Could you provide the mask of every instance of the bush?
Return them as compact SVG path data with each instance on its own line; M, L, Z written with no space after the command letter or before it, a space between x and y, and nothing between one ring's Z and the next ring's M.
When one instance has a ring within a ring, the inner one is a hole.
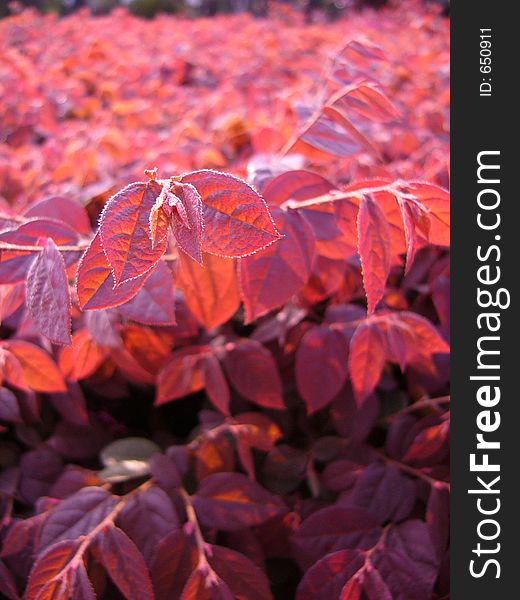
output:
M448 27L440 17L412 2L401 9L324 27L238 17L190 21L165 17L146 23L123 12L100 18L18 15L0 23L3 56L0 85L11 90L2 116L0 268L1 362L0 593L12 600L22 592L27 600L59 598L148 599L334 600L340 596L424 600L448 598L449 492L449 194L447 190L448 110Z

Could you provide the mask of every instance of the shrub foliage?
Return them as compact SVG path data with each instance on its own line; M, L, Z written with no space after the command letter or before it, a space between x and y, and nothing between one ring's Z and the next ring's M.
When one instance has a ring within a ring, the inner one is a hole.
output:
M443 18L412 1L395 10L362 14L326 27L303 25L288 11L266 22L242 16L187 22L163 16L147 24L120 11L96 20L77 14L60 20L27 12L0 22L1 55L0 86L7 110L0 116L3 139L0 158L0 380L1 529L0 594L11 600L91 599L179 600L424 600L448 598L449 438L449 356L448 29Z

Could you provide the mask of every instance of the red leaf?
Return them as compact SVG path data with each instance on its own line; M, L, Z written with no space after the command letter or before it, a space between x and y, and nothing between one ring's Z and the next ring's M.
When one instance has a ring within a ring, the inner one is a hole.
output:
M150 373L155 375L164 364L166 359L170 353L171 347L171 338L167 335L161 335L161 329L156 330L142 326L129 324L122 331L122 337L125 350L129 353L132 360L143 369ZM133 366L129 363L125 372L131 373ZM115 357L117 349L112 350L112 356ZM120 367L120 361L117 361Z
M67 379L71 381L78 381L86 378L93 374L101 365L106 356L106 351L99 346L92 338L90 332L86 329L80 329L73 334L71 347L63 349L59 357L59 362L60 368Z
M203 364L206 393L214 406L223 414L229 416L230 391L219 361L213 354L209 353L205 355Z
M301 111L303 117L308 119L298 140L294 147L295 151L301 150L308 155L308 146L336 157L349 157L365 149L377 155L377 151L367 138L336 108L327 105L315 116L308 110Z
M44 217L26 221L22 223L15 228L1 233L0 238L1 241L19 245L44 245L46 239L51 238L58 245L71 245L77 243L79 237L77 231L70 225L62 221L51 218Z
M422 429L415 435L404 456L403 461L410 463L419 465L435 463L442 460L443 456L449 452L449 440L450 424L448 419L441 422Z
M0 420L6 421L12 423L21 423L22 421L18 401L14 393L6 387L0 387Z
M196 452L195 473L197 480L200 481L213 474L218 473L232 472L236 469L235 450L231 441L228 436L219 435L212 439L203 439L199 445Z
M450 493L448 488L444 485L437 483L432 485L427 504L426 519L429 527L430 535L438 560L441 561L445 554L449 539L450 527Z
M359 147L379 158L380 158L379 152L370 140L356 127L352 123L338 106L330 106L328 105L323 108L323 115L326 119L330 119L333 123L341 128L343 137L349 137L357 143Z
M27 275L26 300L27 308L39 331L53 343L65 345L71 345L71 302L70 298L68 280L63 259L56 245L52 239L48 239L43 251L38 254L31 266Z
M89 424L89 417L86 406L86 402L82 391L78 384L69 383L67 387L67 392L61 393L52 393L49 398L56 411L67 421L76 425L84 426Z
M401 598L405 600L414 600L418 598L430 598L437 574L438 564L430 539L427 525L421 521L413 520L392 528L388 534L386 542L371 558L372 565L376 568L389 590L392 598Z
M2 232L0 236L0 283L14 283L25 280L29 268L36 253L31 251L1 248L3 242L9 244L31 246L44 246L47 239L52 238L57 245L77 244L78 240L78 235L69 225L53 219L38 219L32 221L24 222L15 229ZM67 267L71 265L79 259L80 251L65 252L64 260Z
M346 600L358 600L359 596L351 595L342 596L342 591L347 581L363 566L365 556L358 550L342 550L330 553L314 564L304 575L297 589L296 600L331 600L335 599Z
M165 491L156 486L139 493L128 500L118 516L118 524L133 541L143 556L148 564L156 552L158 543L179 526L179 521L171 500Z
M313 230L302 215L293 210L283 211L276 209L273 213L278 229L284 237L275 244L251 256L242 258L240 262L240 280L242 296L244 301L247 322L252 321L285 303L300 290L310 276L315 250L315 240Z
M302 523L295 533L293 540L296 552L295 557L300 565L305 569L328 553L344 549L367 549L373 546L380 537L381 529L374 518L364 509L353 507L332 506L315 512Z
M38 557L31 571L25 595L26 600L55 600L59 598L76 598L84 600L93 600L95 595L72 596L75 585L76 574L78 566L68 567L78 548L80 542L73 540L64 540L49 548ZM84 582L83 574L79 574L80 584Z
M23 381L31 390L43 392L62 392L67 390L61 374L56 365L49 355L42 349L30 343L20 340L9 340L0 342L0 347L6 350L13 355L19 364L23 375ZM4 377L9 380L5 372ZM15 386L18 384L12 382Z
M343 600L358 600L362 597L372 600L391 600L396 597L405 600L412 600L430 597L437 572L438 563L434 557L425 524L418 521L408 521L402 525L390 528L386 539L376 538L370 548L370 552L343 550L327 555L313 566L305 575L298 589L297 600L316 597L316 600L324 600L337 597ZM316 591L315 597L311 592Z
M160 405L170 401L175 400L204 389L205 383L203 366L204 354L209 351L203 347L194 347L177 350L165 364L159 373L157 379L157 388L155 404Z
M407 202L399 201L400 208L402 213L405 236L406 244L406 257L405 274L407 274L414 259L417 247L417 235L415 229L415 223L410 206Z
M129 537L119 528L111 526L104 529L95 539L95 546L96 556L108 573L115 584L127 600L154 600L154 594L148 570L141 554Z
M369 395L363 402L362 406L357 406L351 387L347 386L337 397L331 406L331 417L333 425L339 435L349 438L353 441L361 442L365 440L371 431L380 413L379 400L375 394Z
M183 290L187 305L195 317L208 329L214 328L227 321L239 309L240 301L235 261L225 258L217 257L210 254L203 254L204 267L202 267L181 253L179 257L178 286Z
M372 314L377 304L383 295L390 268L390 243L388 227L384 213L377 203L368 195L363 195L358 214L358 247L362 268L364 285L368 303L368 315Z
M210 565L228 586L233 594L233 598L252 600L272 600L272 596L270 590L269 582L263 571L250 560L238 552L221 546L211 545L207 552Z
M345 383L348 372L348 347L347 342L343 334L326 326L313 327L304 335L296 352L296 381L299 393L306 403L308 415L318 411L328 405L339 392Z
M430 357L435 354L444 353L449 353L450 349L448 344L440 335L434 325L425 318L415 313L403 311L393 316L394 319L401 322L410 327L416 337L415 347L416 352Z
M112 272L102 247L100 236L98 232L80 261L77 274L77 290L80 307L84 309L102 309L111 308L122 304L134 297L144 284L150 271L142 276L120 284L116 288Z
M293 170L282 174L269 181L262 193L268 205L279 205L289 200L293 200L300 201L318 197L328 193L336 187L319 174L310 171L300 170Z
M25 281L29 269L36 254L36 252L12 249L6 250L0 248L0 284L12 284Z
M189 577L196 567L199 557L193 537L182 530L176 530L163 539L157 546L157 550L151 568L151 573L157 600L171 600L175 598L179 598Z
M54 196L42 200L30 206L23 215L28 218L35 217L56 219L64 222L81 234L88 235L91 233L91 227L87 212L79 202L70 198L58 196Z
M354 578L350 579L341 591L340 595L339 600L361 600L361 596L363 592L362 585L357 577L352 577Z
M406 245L406 263L405 274L407 274L413 262L417 248L418 238L416 227L427 240L429 238L430 222L430 214L426 207L419 202L398 195L396 198L401 212L404 229Z
M3 322L16 312L23 304L25 300L25 286L24 283L0 285L0 320Z
M15 581L13 577L7 568L0 559L0 594L4 595L7 600L19 600L19 597Z
M39 497L48 495L51 484L59 475L63 468L63 462L59 455L46 445L40 445L40 446L28 452L23 455L20 462L21 476L19 486L19 490L23 501L28 504L36 503ZM38 528L41 523L35 523Z
M309 460L308 453L301 449L294 448L285 444L279 444L270 451L263 464L263 473L264 479L270 490L281 495L295 490L306 477Z
M282 384L276 364L269 350L259 343L253 340L244 338L227 345L223 361L225 370L233 386L240 394L253 403L266 408L279 409L285 409L282 394Z
M352 489L340 500L342 504L364 508L382 524L388 521L399 522L408 517L415 504L417 494L417 490L415 482L401 473L395 466L374 462L362 471L356 480Z
M206 170L201 170L183 176L182 182L193 185L201 197L203 204L204 230L202 249L206 252L228 257L240 257L249 255L275 242L280 236L263 199L255 190L242 180L227 174Z
M249 479L244 475L236 473L218 473L206 477L202 482L192 500L198 518L204 526L217 528L226 531L232 531L261 524L271 518L284 514L287 510L282 500Z
M175 324L175 306L174 283L173 273L164 262L160 261L157 266L146 280L141 288L134 297L127 302L118 307L119 312L127 318L148 325L168 325Z
M96 596L92 585L89 579L84 563L80 562L73 572L70 585L72 593L71 600L96 600Z
M151 180L146 183L133 183L126 187L111 198L106 205L100 219L99 234L105 255L112 270L116 286L143 275L154 267L164 253L166 246L166 238L159 242L154 247L150 238L149 222L150 212L162 189L156 181Z
M168 214L171 212L171 207L167 201L171 196L168 189L170 184L169 182L163 182L160 194L157 197L153 206L150 211L149 218L149 234L153 248L166 239L171 222Z
M1 374L0 379L3 384L4 380L12 386L24 391L29 392L31 391L25 379L23 370L21 364L15 356L0 344L0 372Z
M354 111L368 119L379 122L390 122L399 118L399 112L392 104L387 97L371 85L362 84L350 86L337 93L331 103L333 106L341 108L347 111Z
M430 184L414 182L407 185L408 191L412 194L423 204L429 209L430 221L429 239L430 243L450 247L450 193L443 188Z
M25 519L15 520L7 532L2 542L2 547L0 556L5 557L19 553L28 548L33 548L34 539L38 534L41 527L47 516L47 514L43 512Z
M365 399L376 387L382 372L385 363L386 353L385 337L377 325L367 321L360 324L356 329L350 343L349 358L349 371L357 403L361 405Z
M266 451L270 450L274 445L282 436L281 430L273 421L263 414L256 412L247 412L234 417L234 421L238 427L233 430L242 441L261 450Z
M117 312L109 310L97 310L95 311L89 311L85 313L84 318L85 325L92 337L93 341L102 346L109 348L117 348L121 346L122 342L118 327Z
M387 340L387 360L398 363L403 373L407 364L412 360L418 349L417 344L418 340L413 330L403 322L397 319L391 318L388 319Z
M373 568L371 564L367 563L365 567L362 582L364 591L369 600L393 600L393 596L383 579L377 570Z
M200 565L190 576L179 600L235 600L235 596L231 592L228 586L206 565Z

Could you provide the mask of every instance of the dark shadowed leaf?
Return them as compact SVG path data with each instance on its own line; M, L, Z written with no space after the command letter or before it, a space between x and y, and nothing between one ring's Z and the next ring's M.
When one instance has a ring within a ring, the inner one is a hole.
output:
M202 482L193 498L193 504L200 522L205 526L230 531L236 530L261 524L269 519L287 512L284 502L279 497L272 494L242 474L234 473L218 473L207 477Z
M136 495L125 503L124 507L118 516L118 524L134 542L148 564L156 553L158 543L179 526L179 520L171 500L167 493L158 487L154 486Z
M348 372L348 347L347 342L343 334L326 326L320 326L309 330L304 336L296 351L296 381L299 392L306 404L308 413L312 414L328 405L340 391L346 380Z
M343 597L342 592L346 582L363 566L364 561L364 557L363 553L357 550L340 550L328 554L323 558L314 564L304 575L297 589L296 600L331 600L337 598L343 600L355 600L355 595Z
M407 476L402 474L395 466L384 464L380 462L374 462L361 472L349 493L345 495L341 502L343 504L364 508L382 524L388 521L398 522L408 517L415 503L417 491L415 482Z
M227 351L223 360L225 370L233 386L240 394L253 403L266 408L281 409L285 407L282 396L282 384L276 364L269 350L260 343L250 339L244 338L230 344L226 347Z
M141 288L134 297L127 302L119 306L118 310L123 316L134 321L148 325L168 325L175 324L175 314L174 281L172 272L164 262L160 261L157 266L146 280Z
M127 600L154 600L154 594L148 569L142 556L134 543L121 529L112 526L104 529L95 539L95 555L106 570L112 580Z
M0 562L0 594L4 595L7 600L19 600L20 597L18 593L14 578L1 559Z
M230 392L229 387L222 370L220 362L213 353L207 353L204 358L203 365L206 393L212 403L222 414L229 415Z
M293 541L295 549L295 557L302 568L306 568L330 552L343 549L367 549L376 543L380 536L381 530L376 521L365 509L353 507L332 506L315 512L302 523L296 532Z
M272 600L268 579L261 569L250 560L238 552L221 546L211 545L207 552L209 563L222 580L227 584L233 594L234 598L238 600Z
M86 487L60 503L49 515L42 529L39 544L41 550L63 540L73 540L92 531L107 516L117 503L117 499L107 491L98 487Z

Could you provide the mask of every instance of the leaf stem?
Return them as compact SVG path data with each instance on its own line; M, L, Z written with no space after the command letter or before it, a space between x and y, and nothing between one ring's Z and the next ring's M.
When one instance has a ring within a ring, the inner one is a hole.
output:
M31 252L42 252L45 247L36 245L21 245L4 242L0 241L0 252L3 250L8 251ZM56 246L60 252L73 252L84 251L89 245L91 241L87 241L80 244L74 245L70 245Z
M402 471L429 484L430 486L439 488L440 487L450 490L450 483L431 477L419 469L410 466L386 456L382 451L374 450L378 456L380 458L385 462L396 467Z
M199 558L199 566L207 565L210 569L206 556L206 543L203 537L193 504L192 503L191 497L184 488L180 488L179 491L184 503L188 522L192 526Z

